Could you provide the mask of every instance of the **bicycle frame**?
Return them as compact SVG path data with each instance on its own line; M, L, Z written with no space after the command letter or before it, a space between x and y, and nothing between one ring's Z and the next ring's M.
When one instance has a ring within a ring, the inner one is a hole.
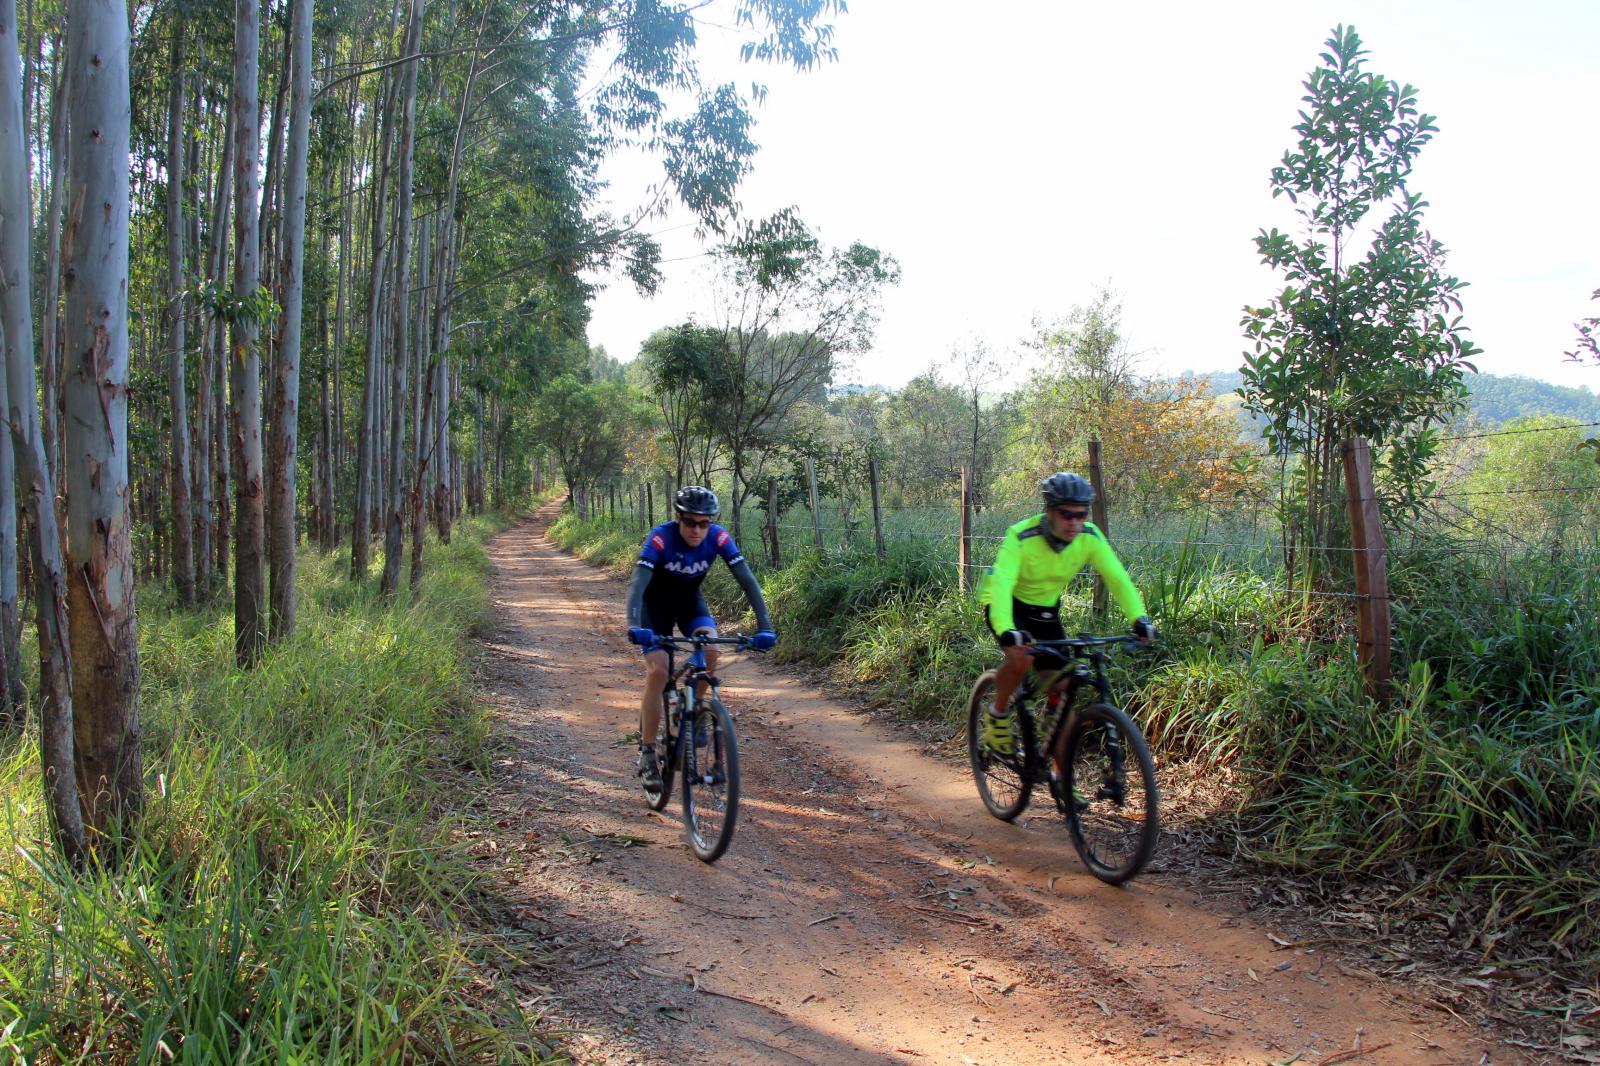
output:
M1065 663L1044 690L1046 713L1054 715L1047 744L1042 749L1037 743L1037 719L1032 705L1038 693L1038 669L1029 670L1013 697L1012 705L1017 710L1022 733L1023 771L1029 781L1048 784L1058 807L1064 808L1066 797L1061 794L1061 767L1054 764L1063 738L1076 720L1079 690L1087 685L1097 692L1102 702L1112 703L1110 687L1105 674L1107 654L1100 649L1106 646L1139 643L1137 638L1124 636L1094 637L1086 636L1040 641L1028 646L1031 654L1049 653L1064 659ZM1111 755L1120 774L1121 750ZM1048 698L1060 692L1060 698L1052 709Z
M652 649L666 652L668 659L668 689L679 689L679 721L692 721L700 700L699 687L705 681L711 693L719 693L720 679L709 673L704 648L713 645L731 645L742 649L750 647L750 638L742 636L722 637L701 634L687 637L658 635ZM668 741L668 765L661 770L665 774L674 772L682 757L680 730L675 729L671 714L662 706ZM676 663L677 651L688 648L692 650L681 666Z

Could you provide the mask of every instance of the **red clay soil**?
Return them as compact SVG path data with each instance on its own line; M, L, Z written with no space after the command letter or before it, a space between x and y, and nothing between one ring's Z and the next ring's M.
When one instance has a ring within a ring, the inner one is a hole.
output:
M1485 1032L1396 984L1359 971L1320 944L1293 944L1281 931L1238 916L1154 872L1123 888L1108 887L1085 872L1048 803L1008 825L987 815L963 766L930 757L924 746L749 654L728 656L719 672L741 741L744 795L733 847L716 865L701 864L686 847L677 800L660 815L648 811L633 773L640 656L625 640L623 584L562 553L545 535L548 510L494 539L498 628L485 639L480 678L503 738L489 801L492 828L481 845L507 912L554 957L514 980L573 1061L584 1063L1303 1063L1504 1063L1529 1061Z

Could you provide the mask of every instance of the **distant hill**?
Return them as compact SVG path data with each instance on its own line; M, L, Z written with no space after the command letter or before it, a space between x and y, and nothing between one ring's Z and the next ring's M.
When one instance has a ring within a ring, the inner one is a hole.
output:
M1492 427L1516 418L1549 414L1562 415L1583 422L1600 422L1600 396L1586 389L1555 385L1527 377L1474 374L1467 377L1471 410L1476 417ZM1217 372L1208 374L1193 375L1209 382L1213 391L1220 396L1227 396L1238 388L1242 379L1238 372Z

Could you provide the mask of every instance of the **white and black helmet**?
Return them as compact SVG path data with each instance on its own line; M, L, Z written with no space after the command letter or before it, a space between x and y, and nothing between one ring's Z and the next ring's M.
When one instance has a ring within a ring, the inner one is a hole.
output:
M1093 502L1095 494L1092 484L1085 478L1078 474L1067 472L1058 472L1045 479L1040 486L1042 496L1046 505L1073 504L1087 505Z
M674 509L677 513L710 516L716 516L719 511L719 502L715 493L708 488L700 486L686 486L679 489L674 498Z

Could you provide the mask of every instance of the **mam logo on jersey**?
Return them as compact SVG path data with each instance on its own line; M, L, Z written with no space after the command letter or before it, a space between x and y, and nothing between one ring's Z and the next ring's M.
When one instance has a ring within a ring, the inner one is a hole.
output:
M636 565L655 571L648 594L652 599L665 595L677 595L695 592L703 581L715 559L720 555L731 568L744 559L730 535L722 526L712 524L700 546L690 547L682 538L674 521L656 527L649 533Z

